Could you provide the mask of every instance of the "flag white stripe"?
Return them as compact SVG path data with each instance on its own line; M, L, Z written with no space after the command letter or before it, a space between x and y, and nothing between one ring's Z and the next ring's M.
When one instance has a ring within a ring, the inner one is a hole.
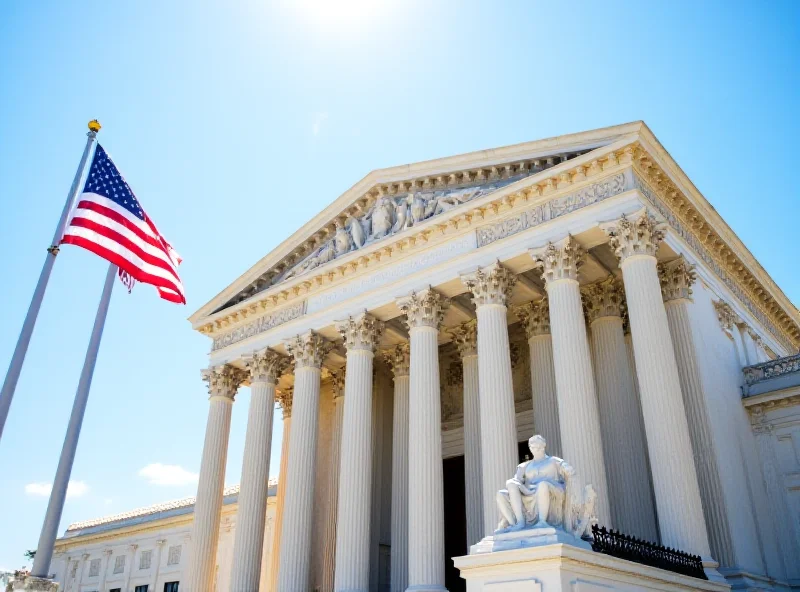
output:
M91 210L80 208L76 212L72 219L87 219L118 233L129 240L135 245L151 256L165 262L169 268L175 271L173 262L164 251L143 240L131 230L118 222L100 213ZM74 229L80 226L72 226L68 229L67 234L72 233ZM177 272L174 273L177 281Z
M73 226L68 229L66 236L72 236L81 237L97 244L119 255L144 272L164 279L174 284L183 292L182 283L177 278L161 267L153 265L142 260L141 258L119 243L90 229L78 226Z

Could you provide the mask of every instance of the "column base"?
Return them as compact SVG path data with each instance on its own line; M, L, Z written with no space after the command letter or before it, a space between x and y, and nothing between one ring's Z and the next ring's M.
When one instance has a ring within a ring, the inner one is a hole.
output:
M14 581L10 590L17 591L46 592L57 592L59 587L58 583L54 582L51 579L32 576L29 575Z
M637 592L645 589L652 591L685 591L728 592L732 589L728 584L698 579L620 559L575 546L563 544L555 544L489 553L483 553L453 558L455 566L460 570L461 577L466 580L468 592L588 592L600 590L605 591Z
M726 584L728 583L724 576L718 571L720 564L712 558L708 557L704 557L702 560L702 564L707 577L711 581Z

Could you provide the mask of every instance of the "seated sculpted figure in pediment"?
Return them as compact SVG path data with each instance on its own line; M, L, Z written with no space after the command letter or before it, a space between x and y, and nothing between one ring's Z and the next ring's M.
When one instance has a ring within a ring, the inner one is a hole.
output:
M573 469L565 460L546 454L546 441L541 435L533 435L528 443L533 458L520 464L514 477L506 482L507 488L497 493L497 502L502 518L497 530L497 534L532 528L554 528L563 530L577 537L587 536L596 520L593 515L596 495L591 486L581 487Z

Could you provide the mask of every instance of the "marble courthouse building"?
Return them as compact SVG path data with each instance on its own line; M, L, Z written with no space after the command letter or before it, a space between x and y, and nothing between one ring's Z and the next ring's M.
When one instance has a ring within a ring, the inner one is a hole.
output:
M192 326L212 340L208 369L209 410L190 545L180 592L249 591L264 589L283 592L464 589L451 560L496 528L500 518L494 498L520 461L522 444L535 432L546 437L549 452L568 460L597 493L596 513L600 524L700 556L738 589L800 589L800 481L790 465L800 457L800 389L790 379L800 368L796 353L800 344L800 314L644 124L640 122L371 172L193 315ZM228 581L220 585L217 570L225 467L232 406L240 386L252 390ZM265 534L274 402L280 406L284 432L273 532Z

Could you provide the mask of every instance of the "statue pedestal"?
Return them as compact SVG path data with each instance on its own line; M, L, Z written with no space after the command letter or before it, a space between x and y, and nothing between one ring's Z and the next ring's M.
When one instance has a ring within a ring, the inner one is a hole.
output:
M591 544L561 530L552 527L544 528L528 528L521 530L491 535L486 537L470 548L470 555L477 554L556 544L567 544L586 549L591 549Z
M467 583L467 592L609 592L613 591L638 592L642 590L679 592L686 591L730 592L730 585L698 579L620 559L568 544L547 544L494 552L475 552L471 555L453 558L454 563Z

